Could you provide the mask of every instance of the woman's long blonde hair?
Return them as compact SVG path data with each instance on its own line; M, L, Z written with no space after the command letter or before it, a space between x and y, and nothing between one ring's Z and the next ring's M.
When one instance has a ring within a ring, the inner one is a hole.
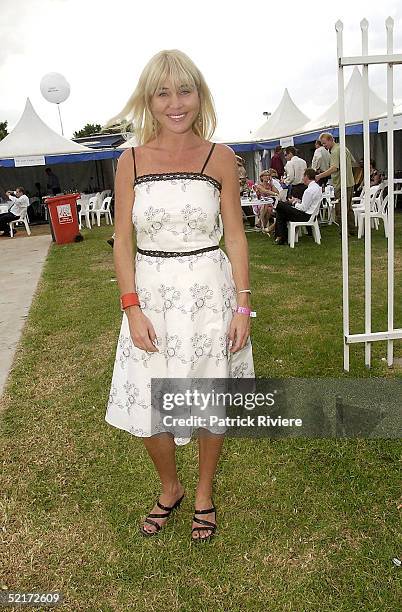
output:
M138 144L145 144L157 136L161 126L153 117L150 106L152 97L165 80L170 79L177 92L183 85L197 89L200 101L200 109L199 114L192 127L195 134L207 140L213 135L217 122L212 95L201 72L185 53L175 49L161 51L151 58L141 73L137 86L121 112L106 123L105 128L119 124L127 129L127 125L131 124L133 132Z

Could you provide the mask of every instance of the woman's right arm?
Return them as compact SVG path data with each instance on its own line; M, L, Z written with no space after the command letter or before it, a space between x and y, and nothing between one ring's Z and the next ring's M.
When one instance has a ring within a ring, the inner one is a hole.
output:
M133 163L131 150L129 149L122 153L118 162L115 179L115 237L113 251L116 274L121 295L127 293L135 292L135 275L133 263L133 235L132 212L134 197L133 182L134 178Z
M119 158L115 180L115 236L113 249L114 263L120 294L136 292L135 277L135 266L133 252L133 234L132 211L135 195L133 187L134 177L133 161L131 149L126 149ZM149 352L154 352L159 350L151 343L157 338L151 322L143 313L139 306L130 306L124 310L128 318L131 336L135 346Z

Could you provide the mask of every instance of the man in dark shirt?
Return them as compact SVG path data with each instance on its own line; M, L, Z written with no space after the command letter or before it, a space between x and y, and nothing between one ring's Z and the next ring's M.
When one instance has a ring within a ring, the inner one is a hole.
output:
M284 173L284 166L282 156L282 147L279 145L275 147L275 151L273 156L271 160L270 168L275 169L278 175L278 178L281 179Z
M47 177L47 187L48 193L53 193L51 194L55 195L61 192L61 189L59 180L57 176L53 172L50 168L46 168L45 173L46 171Z

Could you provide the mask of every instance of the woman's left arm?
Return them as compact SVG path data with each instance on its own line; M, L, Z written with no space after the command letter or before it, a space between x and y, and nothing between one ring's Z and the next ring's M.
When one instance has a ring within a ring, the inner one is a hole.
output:
M224 238L227 254L232 267L233 276L237 292L243 289L249 289L249 256L247 239L244 231L241 207L238 174L234 151L225 145L220 145L222 183L221 198L221 212L224 229ZM250 333L250 316L240 313L235 313L230 326L229 337L232 342L231 353L236 352L245 346ZM237 305L251 308L251 302L249 293L237 293Z

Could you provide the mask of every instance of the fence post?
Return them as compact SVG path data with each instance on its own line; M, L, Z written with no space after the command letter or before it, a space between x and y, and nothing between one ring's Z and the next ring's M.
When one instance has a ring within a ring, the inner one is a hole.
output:
M344 350L344 369L349 372L349 359L350 349L346 340L349 333L349 272L348 249L347 214L346 168L345 151L345 118L344 95L344 70L341 64L341 59L343 55L343 24L339 19L335 25L337 36L338 76L338 102L339 124L340 158L341 194L342 244L343 301L343 328Z
M387 155L388 165L387 169L388 183L388 205L387 209L388 221L388 330L394 330L394 141L393 118L393 63L387 63L387 117L388 121L387 132ZM386 21L387 41L387 55L393 55L393 34L394 20L389 16ZM387 340L387 362L388 366L392 366L393 362L393 339Z

